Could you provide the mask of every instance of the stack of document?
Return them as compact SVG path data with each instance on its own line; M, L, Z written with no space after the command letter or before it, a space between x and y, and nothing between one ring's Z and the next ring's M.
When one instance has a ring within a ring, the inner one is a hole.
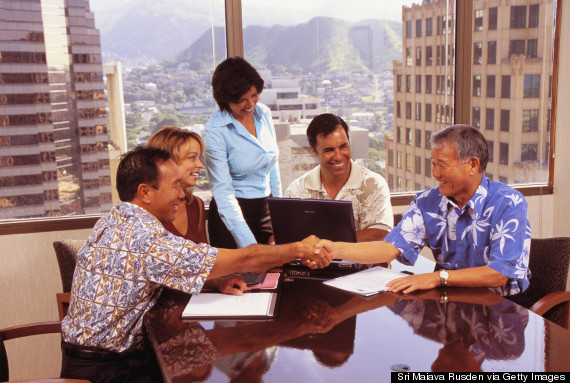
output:
M377 266L348 275L322 282L325 284L337 288L362 295L367 296L376 294L387 289L385 284L397 278L408 276L408 274L399 273L382 267Z

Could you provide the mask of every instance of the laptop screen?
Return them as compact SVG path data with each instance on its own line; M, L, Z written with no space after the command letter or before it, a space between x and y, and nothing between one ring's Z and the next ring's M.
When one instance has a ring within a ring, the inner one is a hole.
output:
M302 240L310 235L315 235L319 238L347 242L356 242L356 233L352 205L351 201L327 200L299 199L294 198L269 198L268 202L275 240L276 244L284 244Z

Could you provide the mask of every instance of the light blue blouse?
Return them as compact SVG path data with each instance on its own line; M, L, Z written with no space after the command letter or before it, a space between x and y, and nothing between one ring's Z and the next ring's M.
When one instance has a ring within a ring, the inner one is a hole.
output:
M207 123L203 133L205 144L205 162L210 181L213 187L212 192L217 204L221 219L232 234L239 248L256 243L255 237L246 223L236 198L243 198L250 199L267 197L271 194L275 197L282 196L278 162L278 147L270 108L257 102L254 113L257 138L252 136L243 125L229 113L218 110L214 113Z

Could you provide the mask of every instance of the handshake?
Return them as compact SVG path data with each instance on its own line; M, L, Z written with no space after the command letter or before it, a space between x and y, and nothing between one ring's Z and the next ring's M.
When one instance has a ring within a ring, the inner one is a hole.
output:
M313 235L312 235L297 243L298 248L297 253L303 264L312 269L322 268L328 266L333 259L336 258L333 251L334 243L328 240L320 239Z

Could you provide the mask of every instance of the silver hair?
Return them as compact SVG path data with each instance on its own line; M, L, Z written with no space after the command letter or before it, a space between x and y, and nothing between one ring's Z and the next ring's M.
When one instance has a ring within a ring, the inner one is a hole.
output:
M440 148L446 143L450 142L454 145L458 158L461 163L466 163L471 157L477 157L480 163L479 172L485 173L489 157L489 150L487 142L484 136L479 130L468 125L457 124L448 127L434 133L431 138L432 148Z

